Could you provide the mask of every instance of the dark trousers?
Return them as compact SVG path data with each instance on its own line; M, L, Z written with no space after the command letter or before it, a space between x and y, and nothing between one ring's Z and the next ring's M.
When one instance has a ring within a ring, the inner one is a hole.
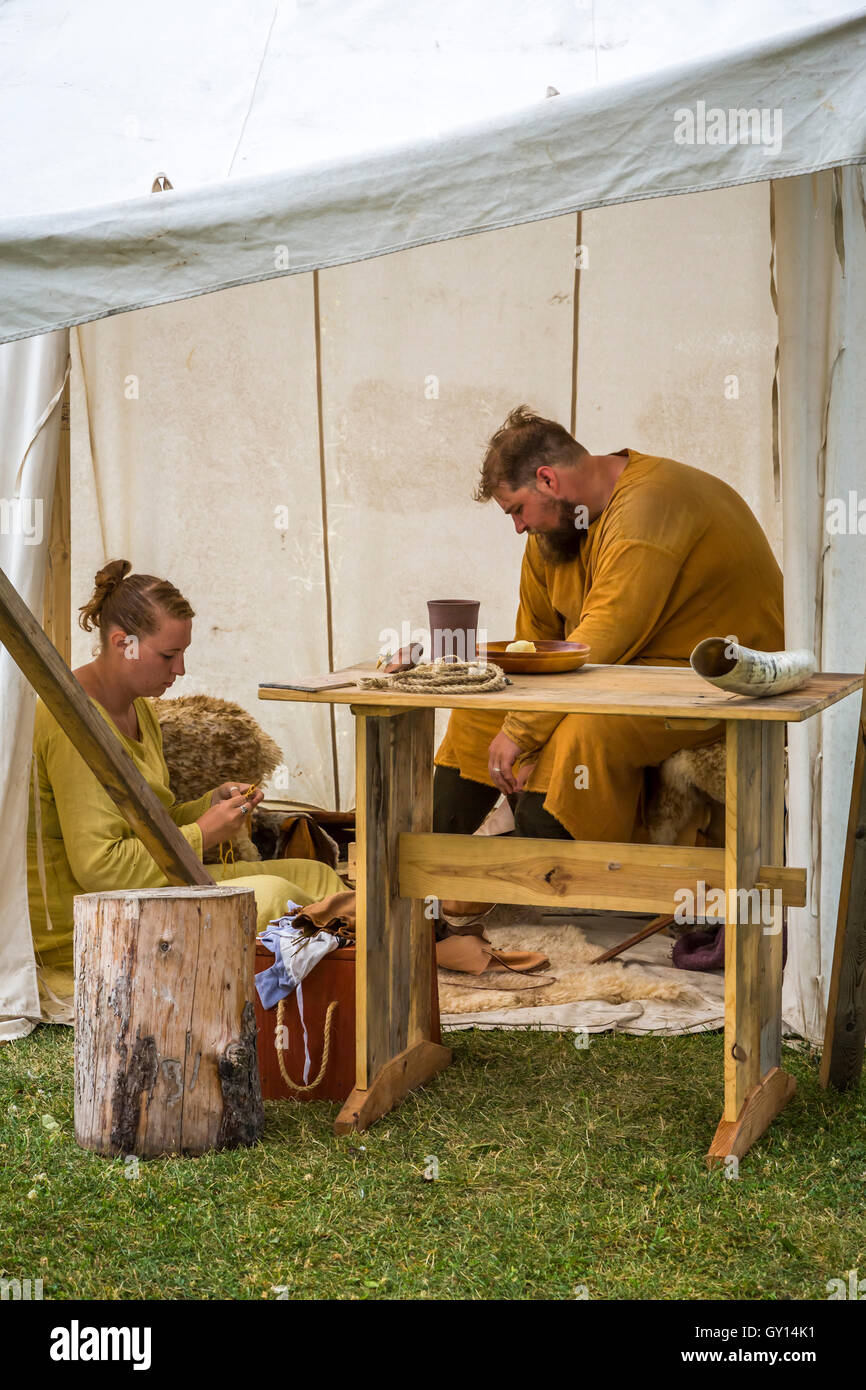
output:
M456 769L438 766L434 770L433 792L434 796L433 829L435 833L472 834L478 828L500 797L497 789L462 777ZM543 808L545 793L524 791L508 797L515 819L515 834L522 837L571 839L570 834L560 822Z

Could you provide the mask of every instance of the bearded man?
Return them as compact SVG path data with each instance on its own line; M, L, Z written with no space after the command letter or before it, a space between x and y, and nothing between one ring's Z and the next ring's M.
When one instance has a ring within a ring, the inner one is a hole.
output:
M517 640L562 639L589 645L591 663L686 666L692 649L705 637L722 634L757 649L778 650L784 646L782 576L764 533L745 501L728 484L692 466L628 449L592 456L564 427L521 406L490 439L475 497L479 501L495 500L520 534L527 533L515 630ZM535 714L454 710L437 756L434 778L434 831L472 834L504 792L511 800L518 835L624 842L639 837L645 768L656 766L677 749L711 743L723 736L723 724L698 732L665 730L664 719L597 714Z

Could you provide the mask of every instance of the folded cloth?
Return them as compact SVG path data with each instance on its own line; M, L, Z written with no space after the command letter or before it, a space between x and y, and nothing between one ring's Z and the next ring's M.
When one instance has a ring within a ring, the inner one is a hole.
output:
M279 920L269 923L266 931L258 938L276 956L274 965L256 974L255 983L263 1008L269 1009L290 995L323 957L340 946L342 940L335 934L317 932L312 935L298 929L295 924L297 915L301 910L298 904L290 902L286 906L292 910Z
M307 906L299 910L294 918L294 924L298 930L309 936L321 931L341 936L351 942L355 941L356 919L356 894L352 889L343 892L332 894L316 903Z

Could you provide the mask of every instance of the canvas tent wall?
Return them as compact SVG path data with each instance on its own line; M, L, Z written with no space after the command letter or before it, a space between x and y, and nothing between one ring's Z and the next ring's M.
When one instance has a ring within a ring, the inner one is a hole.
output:
M6 184L13 214L0 229L6 284L3 335L8 340L136 306L191 299L84 327L73 344L78 581L107 554L147 550L178 580L178 537L213 594L204 669L248 703L263 660L322 668L329 617L321 566L325 517L330 559L332 643L337 664L367 650L376 623L370 575L415 614L432 578L455 575L451 538L462 535L460 579L475 592L495 591L489 622L508 626L519 550L489 515L450 492L516 394L566 419L577 382L578 432L591 447L657 447L730 476L778 543L782 507L789 643L816 639L825 669L862 667L857 631L835 621L858 613L857 536L825 536L823 498L855 485L858 370L862 380L862 169L841 167L863 157L863 14L780 35L806 12L765 10L738 53L713 31L699 55L671 9L668 55L689 60L663 69L637 22L609 51L588 38L588 14L556 5L536 6L520 20L498 6L506 38L485 65L472 13L462 29L448 10L434 44L484 78L482 96L465 80L441 124L488 118L435 139L407 118L399 132L427 136L393 147L393 110L404 110L406 80L423 93L416 111L443 110L442 89L418 63L390 6L277 7L257 71L246 46L233 71L245 73L216 108L227 119L205 135L179 100L187 143L166 136L170 97L133 94L125 160L96 157L77 185L46 177L39 186L15 157ZM819 1033L854 730L849 711L792 741L792 859L812 864L812 904L793 920L785 1016L811 1036ZM760 145L675 145L673 112L698 102L781 109L787 137L773 157ZM336 98L289 112L294 119L328 110L299 157L275 116L287 53L296 57L303 32L316 60L343 54ZM11 954L0 1012L25 1019L26 926L21 917L23 807L4 800L15 891L1 907ZM366 81L364 120L347 120L360 69L325 23L338 12L347 25L379 23L398 77L396 93ZM782 391L782 449L774 477L771 401L773 324L768 282L769 171L775 176ZM334 797L328 718L318 710L291 743L305 748L293 784L317 801ZM8 788L24 785L32 701L14 671L3 668L4 727L16 719L19 737L5 757ZM150 144L157 143L176 192L114 205L155 172ZM716 386L729 352L746 365L736 414ZM757 186L612 210L604 204L752 182ZM220 53L165 46L214 78ZM346 727L335 739L342 800L352 779ZM9 365L35 342L64 360L58 341L47 336L3 351ZM245 509L258 488L273 489L267 518ZM292 526L280 537L272 521L284 489ZM33 573L22 591L38 612L39 565L27 555ZM529 105L545 72L562 96ZM201 291L247 280L271 281L200 300ZM331 155L339 147L356 157L305 167L304 154ZM103 125L100 154L116 154L119 128ZM589 246L590 266L574 276L574 242ZM686 266L693 298L686 307L674 273ZM258 568L244 563L256 541L267 557ZM105 86L94 77L81 88L105 102ZM4 455L3 488L21 460ZM419 246L485 228L484 236ZM348 264L414 244L401 255ZM438 377L439 398L417 388ZM782 176L838 167L813 179ZM50 422L39 447L51 459Z

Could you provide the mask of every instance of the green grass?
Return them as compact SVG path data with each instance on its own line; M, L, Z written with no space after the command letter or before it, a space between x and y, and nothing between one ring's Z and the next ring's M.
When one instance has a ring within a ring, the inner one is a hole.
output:
M785 1048L785 1065L798 1079L798 1094L730 1180L704 1168L703 1157L720 1115L722 1034L666 1039L597 1035L580 1051L569 1034L460 1032L446 1038L455 1051L454 1066L363 1135L335 1138L329 1128L337 1107L326 1103L268 1103L264 1141L253 1149L140 1164L138 1178L126 1178L124 1159L106 1160L78 1149L73 1138L72 1039L70 1030L44 1027L0 1052L0 1277L43 1278L45 1298L275 1298L274 1286L286 1286L289 1298L574 1298L581 1284L593 1299L827 1299L826 1282L857 1267L866 1278L866 1134L863 1091L845 1096L820 1090L815 1058ZM429 1154L438 1160L439 1178L424 1180Z

